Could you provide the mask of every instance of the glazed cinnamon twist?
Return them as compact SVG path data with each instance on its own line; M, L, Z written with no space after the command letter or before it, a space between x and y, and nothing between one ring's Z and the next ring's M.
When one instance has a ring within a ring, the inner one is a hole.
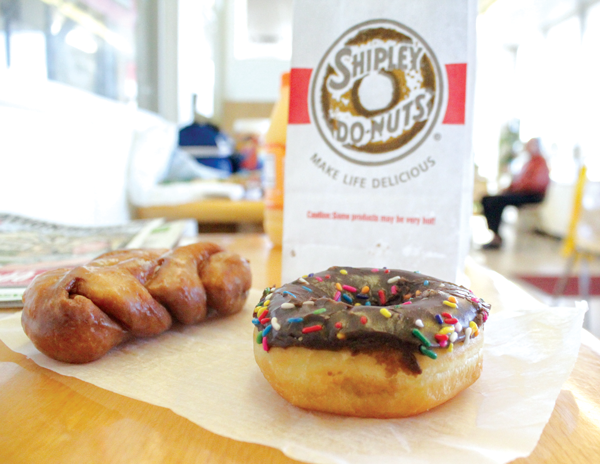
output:
M202 242L171 250L157 249L120 250L104 254L83 266L72 269L56 269L40 275L30 284L23 296L22 326L25 332L39 350L48 356L63 362L84 363L96 360L121 343L132 337L152 337L169 329L174 320L187 325L194 324L206 318L209 308L221 315L234 314L243 308L251 285L251 274L248 262L236 254L227 252L214 243Z

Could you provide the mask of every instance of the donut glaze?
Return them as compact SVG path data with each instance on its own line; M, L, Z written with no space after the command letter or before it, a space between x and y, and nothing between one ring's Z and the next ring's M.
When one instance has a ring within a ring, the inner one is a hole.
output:
M23 330L37 349L46 355L59 361L79 364L95 361L128 339L157 336L170 328L175 320L186 325L196 324L206 319L210 311L224 316L242 311L251 286L251 270L247 260L210 242L199 242L173 249L133 249L113 251L103 254L82 266L52 270L40 275L33 280L23 295L24 308L21 317Z
M266 288L254 312L253 321L257 331L256 343L261 343L266 352L272 347L284 348L293 347L336 351L348 349L354 354L394 353L398 356L388 356L380 361L391 371L402 370L415 376L423 373L417 355L423 355L435 360L439 351L451 352L456 344L468 344L479 332L488 316L490 305L463 287L415 272L399 270L341 267L334 266L325 271L302 277L279 288Z

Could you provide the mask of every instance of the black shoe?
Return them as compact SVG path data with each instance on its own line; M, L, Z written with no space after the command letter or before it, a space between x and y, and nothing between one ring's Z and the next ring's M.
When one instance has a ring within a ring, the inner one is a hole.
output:
M481 249L484 250L497 250L501 248L501 243L495 242L493 241L486 244L482 245Z
M488 243L483 245L482 248L484 250L496 250L501 248L503 242L502 237L496 234L495 234L492 240Z

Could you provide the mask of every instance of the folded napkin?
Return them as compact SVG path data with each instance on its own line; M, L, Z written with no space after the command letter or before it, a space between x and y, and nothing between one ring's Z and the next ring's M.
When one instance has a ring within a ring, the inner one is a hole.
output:
M485 328L484 365L482 375L476 383L453 399L431 411L412 418L388 420L350 418L304 411L291 405L277 395L263 377L253 358L251 313L260 296L260 291L252 290L248 303L241 313L227 318L210 320L193 327L177 327L153 339L133 341L113 350L101 360L85 365L71 365L52 360L37 351L21 330L20 312L0 320L0 339L11 349L27 356L39 365L66 376L72 376L116 393L167 408L212 432L241 441L257 443L280 449L288 456L305 462L324 463L393 463L454 462L502 463L531 454L549 418L561 388L569 376L578 354L585 305L569 308L547 307L498 274L481 269L470 272L472 291L494 305Z

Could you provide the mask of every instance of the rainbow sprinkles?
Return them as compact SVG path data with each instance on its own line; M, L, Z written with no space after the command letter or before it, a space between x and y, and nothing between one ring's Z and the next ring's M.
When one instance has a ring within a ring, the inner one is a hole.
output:
M452 353L456 343L468 344L472 338L477 337L489 315L490 305L463 287L412 271L370 268L332 267L325 271L306 275L279 288L266 288L254 311L252 321L258 332L256 340L266 352L272 347L302 346L307 348L334 350L348 349L355 353L385 349L398 352L406 369L414 374L420 374L419 355L436 359L441 352Z

